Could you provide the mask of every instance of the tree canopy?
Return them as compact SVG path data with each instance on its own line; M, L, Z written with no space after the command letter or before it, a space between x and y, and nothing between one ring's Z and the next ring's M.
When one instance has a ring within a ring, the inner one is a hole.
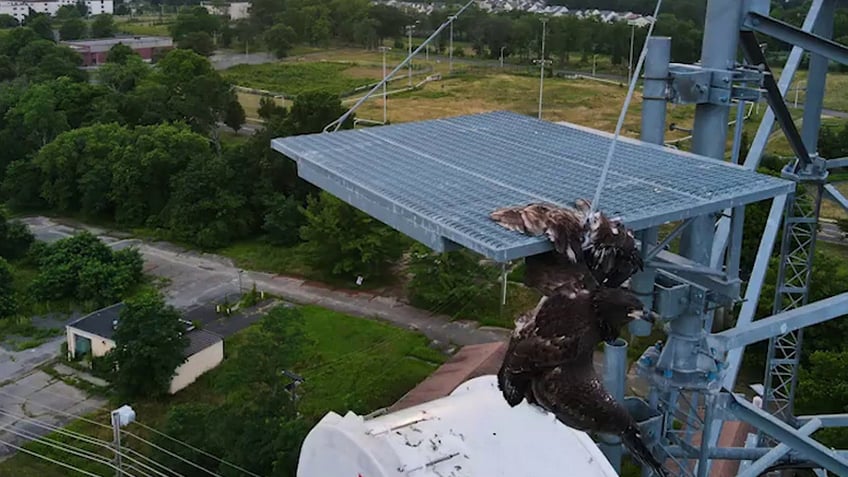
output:
M114 252L95 236L87 232L83 232L75 236L63 239L48 245L40 244L36 258L40 271L30 286L36 299L51 300L69 299L78 302L87 302L99 307L110 305L129 295L135 285L139 283L142 277L143 260L137 249L129 248Z
M126 398L145 397L157 397L166 394L177 367L185 361L184 352L189 343L185 325L180 319L180 314L172 307L165 304L161 296L150 291L126 300L124 308L119 312L118 323L113 336L116 346L108 353L108 359L114 363L116 368L112 382L121 396Z

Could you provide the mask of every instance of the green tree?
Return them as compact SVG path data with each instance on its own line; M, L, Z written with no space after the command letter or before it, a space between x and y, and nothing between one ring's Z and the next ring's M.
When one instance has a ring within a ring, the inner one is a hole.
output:
M0 14L0 28L13 28L19 25L18 21L12 16L7 14Z
M188 477L192 476L209 475L183 460L189 461L203 468L212 470L218 469L220 462L208 455L224 455L225 451L218 443L226 440L216 436L217 427L215 423L221 419L222 407L201 403L186 403L171 406L168 411L161 431L165 434L181 441L197 449L203 449L205 453L197 452L174 441L158 434L153 437L154 444L169 452L154 450L156 461L160 462L175 473ZM179 455L182 459L176 459L173 455Z
M112 187L112 170L116 151L122 150L132 139L132 133L124 127L111 123L80 128L63 133L39 151L35 163L41 168L42 186L42 196L51 207L63 212L81 212L87 215L113 217L114 205L111 199Z
M292 131L296 134L304 134L321 132L328 124L342 116L348 109L342 106L339 96L323 91L311 91L300 94L296 97L286 118ZM354 118L352 114L343 125L345 129L352 128Z
M207 33L203 31L196 31L194 32L190 32L181 37L181 39L177 42L178 48L188 49L202 56L207 57L211 56L215 50L215 45L212 37Z
M53 80L64 76L78 82L83 82L87 80L87 73L79 68L82 64L81 56L76 52L66 46L58 45L46 40L41 40L29 43L19 50L16 57L16 67L19 76L24 76L31 82L41 82Z
M126 301L125 306L119 313L118 323L113 337L116 347L109 352L109 357L116 365L113 382L118 393L124 398L159 397L167 393L176 368L185 361L184 352L189 343L185 326L180 320L179 312L165 303L161 296L153 292L147 292Z
M195 6L181 10L178 14L174 22L170 27L172 35L175 41L178 42L191 33L204 32L211 37L220 30L221 26L220 18L210 14L205 7Z
M480 257L465 251L457 251L439 254L435 254L425 247L417 244L413 247L409 268L412 278L408 284L410 302L415 306L432 310L443 307L446 302L459 306L465 306L470 301L482 299L479 291L483 288L491 286L498 274L497 269L479 264Z
M130 58L135 57L141 58L139 54L130 47L120 42L110 48L107 57L107 63L125 64Z
M305 219L303 214L300 209L300 202L293 196L286 196L282 194L275 194L269 201L268 210L264 217L263 230L267 233L267 237L270 243L281 246L292 246L300 241L299 229L304 223Z
M114 23L114 18L109 14L100 14L95 16L91 24L91 36L94 38L101 38L114 37L116 32L116 27Z
M297 365L304 346L310 342L303 330L303 317L298 308L279 307L272 310L255 325L242 331L251 344L229 358L235 361L232 366L223 367L214 377L214 386L224 401L214 407L203 404L184 404L171 407L162 431L197 448L221 457L228 462L260 475L294 477L299 447L311 426L310 420L298 418L290 395L285 388L288 382L280 373ZM163 448L179 454L205 468L216 470L223 476L243 475L228 465L211 459L205 454L191 452L168 439L156 439L156 443ZM164 452L156 456L170 468L185 476L200 476L196 469Z
M6 169L4 179L2 185L2 193L3 197L7 198L9 205L16 209L22 210L31 209L36 210L44 207L44 202L40 195L42 180L40 173L40 168L27 159L11 162Z
M223 122L236 133L240 130L246 119L246 115L244 110L236 95L232 94L226 106L223 117Z
M171 198L171 181L182 172L194 157L204 160L211 156L207 139L191 131L184 125L161 124L156 126L137 127L133 131L133 138L126 146L116 153L113 173L111 199L115 206L115 220L120 224L126 226L162 226L162 213Z
M175 236L208 249L224 246L234 239L245 235L247 231L247 224L242 213L245 202L244 197L232 191L230 185L234 173L220 156L204 155L197 151L185 170L175 176L171 184L172 193L165 212L166 217L165 222Z
M808 365L802 367L799 374L799 384L797 400L797 409L805 414L820 414L843 413L848 412L848 363L848 352L840 350L838 351L815 351L811 353ZM829 446L843 448L848 445L848 431L842 428L824 430L817 433L817 438Z
M119 252L114 252L96 237L86 231L74 236L63 239L49 245L41 247L36 258L39 265L39 273L30 285L35 299L44 300L72 299L81 302L90 302L97 306L106 306L124 298L142 278L142 258L136 249L126 249Z
M9 221L4 213L0 212L0 257L10 260L19 259L26 255L34 241L34 237L25 224L15 221Z
M0 257L0 319L7 318L15 315L18 309L17 298L13 284L14 278L9 264L4 258Z
M38 13L31 13L25 20L25 25L33 30L37 35L46 40L55 41L55 40L50 17L48 14Z
M310 197L304 210L306 222L301 228L301 236L305 243L304 257L310 265L332 276L353 278L360 274L364 277L383 277L388 274L389 266L399 258L407 242L402 236L382 223L325 192L321 192L317 197Z
M289 51L292 47L296 38L296 33L290 26L280 23L275 25L265 32L264 39L266 44L274 53L277 58L283 58L287 56Z
M86 36L88 26L84 20L78 17L74 17L63 21L58 32L62 41L73 40L77 40Z
M137 101L138 114L142 115L149 114L151 110L158 113L154 115L155 123L166 121L183 121L190 125L194 131L207 134L222 121L232 96L231 85L222 78L213 68L208 59L189 50L174 49L158 62L152 74L146 79L144 88L139 87L133 94ZM146 120L142 124L150 124Z
M112 61L114 50L119 46L123 47L125 45L118 44L110 50L109 59L106 64L100 67L97 74L102 84L108 87L118 93L126 93L134 89L150 74L151 70L150 66L144 62L140 56L132 51L132 55L121 57L120 61Z

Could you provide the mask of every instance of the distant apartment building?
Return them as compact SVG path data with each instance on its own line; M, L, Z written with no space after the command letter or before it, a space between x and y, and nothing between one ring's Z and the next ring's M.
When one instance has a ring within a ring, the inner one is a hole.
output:
M77 4L77 0L26 1L18 0L0 0L0 14L7 14L13 17L20 22L24 20L26 16L30 14L30 11L37 13L43 13L51 15L55 15L61 6L73 6ZM114 0L84 0L83 2L88 9L89 15L108 14L112 14L114 9Z
M249 17L250 2L227 2L221 3L217 2L201 1L200 5L206 9L211 14L225 16L232 20L245 19Z
M5 14L14 17L18 22L22 22L25 17L29 14L30 8L29 2L17 1L10 1L2 0L0 3L0 14Z
M117 44L121 43L131 48L147 61L152 60L157 53L173 49L173 40L169 37L137 36L129 37L122 37L68 41L62 41L61 44L66 45L80 54L83 60L83 66L96 66L105 63L110 49Z

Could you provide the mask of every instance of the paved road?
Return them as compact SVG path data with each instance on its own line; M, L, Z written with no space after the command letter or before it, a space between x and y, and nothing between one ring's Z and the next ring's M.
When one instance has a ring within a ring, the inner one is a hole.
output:
M211 301L227 293L238 291L239 269L226 257L187 250L166 242L147 242L97 228L67 222L60 223L49 218L38 216L23 219L39 240L50 240L71 235L84 228L97 235L113 248L136 246L145 258L145 271L169 281L164 290L167 301L178 308L186 308ZM304 304L315 304L352 315L385 321L404 328L419 331L436 342L460 345L484 343L506 339L506 330L480 329L475 322L450 321L447 317L439 316L408 306L391 297L383 297L363 292L332 289L301 279L245 270L242 280L246 287L255 282L258 288L292 302Z
M278 61L271 53L263 52L249 53L219 50L214 53L209 59L213 66L217 70L223 70L239 64L251 64L251 65L268 63Z
M843 233L839 227L834 223L821 221L819 231L817 235L817 238L823 241L827 242L840 244L848 246L848 238L843 237Z

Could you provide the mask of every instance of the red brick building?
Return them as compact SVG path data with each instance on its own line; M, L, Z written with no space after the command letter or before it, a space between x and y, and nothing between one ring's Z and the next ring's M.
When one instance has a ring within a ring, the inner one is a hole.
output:
M109 50L115 45L120 43L130 47L135 51L146 61L150 61L160 52L172 49L174 47L172 39L168 37L136 36L123 37L69 41L60 42L78 52L82 57L84 66L95 66L105 63Z

